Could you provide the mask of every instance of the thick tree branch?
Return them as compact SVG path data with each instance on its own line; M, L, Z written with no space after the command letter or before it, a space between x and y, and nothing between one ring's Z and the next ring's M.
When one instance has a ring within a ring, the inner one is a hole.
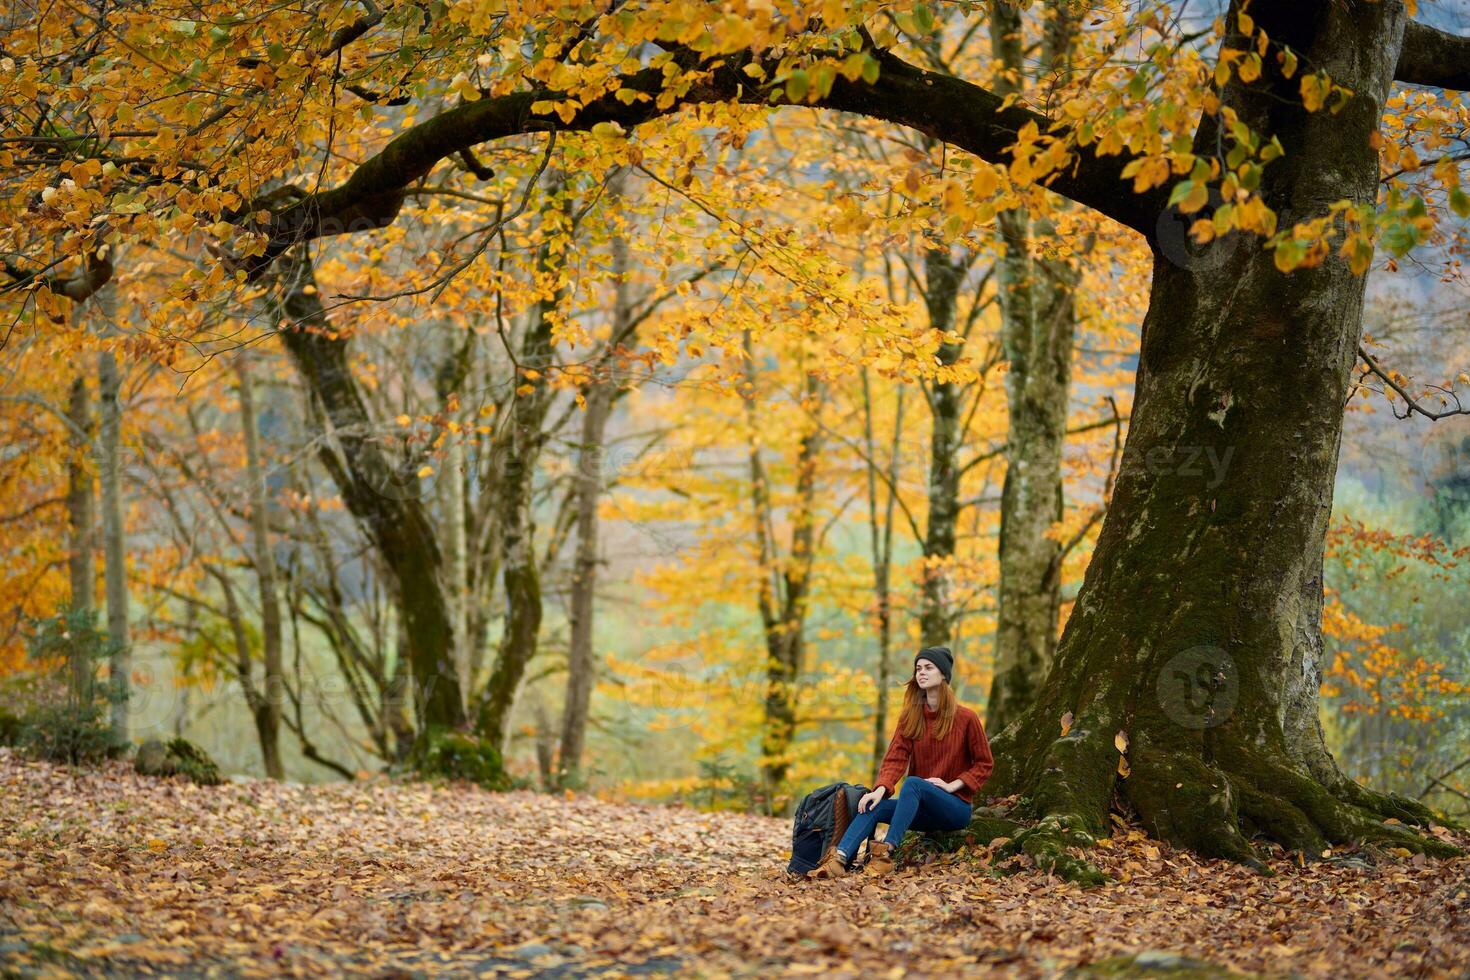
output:
M0 292L26 288L39 281L54 294L65 296L79 302L86 300L110 280L114 270L111 258L92 250L85 255L81 269L71 277L54 277L45 275L45 270L28 271L8 261L0 262L0 267L10 278L12 282L0 286Z
M587 104L565 125L553 115L531 113L533 102L558 99L557 93L541 90L484 98L456 106L405 131L360 165L340 186L306 195L276 214L268 226L269 242L264 254L243 264L253 276L261 274L282 252L301 241L383 227L395 221L410 185L426 176L437 163L482 143L547 130L585 131L601 123L615 123L626 129L672 113L686 105L732 101L760 104L784 104L784 93L773 99L741 70L750 59L725 59L680 99L663 108L656 103L665 75L660 67L627 76L622 86L652 97L628 106L610 94ZM878 52L882 72L875 83L851 82L839 77L828 95L814 107L851 112L903 125L998 164L1008 164L1017 133L1030 122L1045 132L1051 124L1047 118L1020 105L1004 106L1000 96L968 81L919 69L886 52ZM1048 180L1049 189L1150 236L1164 205L1164 187L1143 195L1132 193L1120 175L1130 155L1099 157L1083 148L1072 165Z
M1470 37L1453 35L1413 20L1407 24L1394 76L1398 81L1444 88L1459 91L1470 90Z

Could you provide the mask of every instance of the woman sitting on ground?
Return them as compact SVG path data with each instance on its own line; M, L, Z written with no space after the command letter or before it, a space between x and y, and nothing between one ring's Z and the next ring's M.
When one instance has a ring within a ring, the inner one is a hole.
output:
M857 813L839 842L809 874L813 879L843 876L862 841L872 836L878 822L889 825L883 841L870 841L867 874L882 875L893 869L892 853L908 830L943 831L963 829L971 821L973 797L993 770L992 756L981 720L972 709L959 705L951 685L953 655L947 647L931 647L921 650L915 659L914 674L906 686L904 704L892 739L880 766L874 789L860 798ZM896 799L886 799L910 762L913 769Z

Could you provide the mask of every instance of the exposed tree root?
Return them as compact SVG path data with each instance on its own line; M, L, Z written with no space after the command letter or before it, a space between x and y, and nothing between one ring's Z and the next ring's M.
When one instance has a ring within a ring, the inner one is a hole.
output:
M1314 860L1332 845L1353 842L1388 845L1437 856L1457 855L1459 850L1437 839L1416 833L1402 823L1383 823L1385 816L1425 825L1439 820L1426 807L1366 790L1349 780L1343 780L1345 791L1337 794L1288 762L1236 745L1210 765L1191 752L1159 750L1146 745L1135 748L1133 768L1122 789L1149 831L1159 838L1187 846L1204 856L1230 858L1264 872L1265 868L1245 833L1266 838Z
M1459 849L1409 827L1451 824L1418 802L1369 790L1344 777L1334 786L1325 785L1291 762L1283 751L1273 752L1218 738L1211 744L1212 758L1204 759L1199 741L1161 745L1144 733L1135 735L1127 753L1127 776L1116 774L1118 752L1111 737L1076 727L1039 750L1029 777L1013 770L1005 789L1021 791L1026 826L1019 826L999 855L1026 853L1043 869L1085 884L1102 882L1102 874L1067 849L1088 846L1104 831L1115 788L1152 836L1209 857L1228 859L1271 874L1253 840L1266 839L1308 859L1319 859L1334 845L1356 843L1393 847L1440 857L1459 855Z
M1348 778L1344 777L1334 789L1334 793L1344 802L1372 811L1385 818L1397 819L1404 823L1424 827L1434 823L1457 829L1465 829L1462 825L1434 811L1419 801L1396 794L1380 792L1369 789Z
M1228 858L1263 872L1268 871L1240 830L1239 802L1230 781L1224 773L1207 765L1197 756L1182 752L1164 751L1145 744L1134 747L1132 772L1121 788L1149 832L1160 839L1179 844L1206 856Z
M1069 853L1068 847L1087 847L1096 844L1096 838L1089 833L1070 830L1051 817L1034 826L1026 828L1000 850L999 856L1004 857L1023 852L1030 856L1039 869L1087 887L1099 886L1109 880L1105 874L1085 860Z
M1240 780L1231 778L1231 786L1238 798L1242 826L1256 834L1271 838L1290 850L1313 856L1320 855L1328 846L1327 841L1305 813L1283 798L1262 792Z
M1336 793L1302 771L1283 762L1237 747L1231 754L1232 777L1246 781L1256 791L1274 795L1296 808L1329 843L1365 842L1402 847L1414 852L1440 856L1452 856L1461 853L1458 849L1439 840L1416 833L1403 824L1385 824L1385 816L1402 821L1406 816L1423 826L1442 821L1426 808L1416 805L1409 808L1388 795L1371 792L1344 778ZM1277 840L1289 849L1306 850L1286 840ZM1309 857L1319 856L1322 847L1304 853Z
M1085 886L1097 886L1109 880L1105 875L1086 861L1070 853L1067 848L1093 846L1097 837L1083 831L1072 831L1053 820L1030 826L980 807L968 827L958 831L908 836L898 852L899 860L911 861L927 853L951 853L966 847L983 846L1000 839L1006 840L995 852L994 857L999 863L1023 853L1029 856L1039 869Z
M1023 829L1023 825L1013 820L1000 816L985 808L977 808L971 823L963 829L954 831L908 834L896 853L896 859L902 862L911 862L929 854L943 854L956 852L968 847L984 847L998 839L1012 839Z

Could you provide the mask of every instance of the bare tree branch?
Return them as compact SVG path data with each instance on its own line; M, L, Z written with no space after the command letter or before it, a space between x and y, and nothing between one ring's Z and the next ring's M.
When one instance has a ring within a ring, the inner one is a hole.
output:
M1399 418L1407 418L1416 412L1427 419L1433 421L1457 415L1468 415L1470 411L1461 404L1458 394L1452 390L1444 389L1454 401L1456 407L1439 412L1434 412L1425 408L1383 368L1378 363L1360 343L1358 353L1365 363L1370 373L1376 375L1396 393L1405 400L1407 407L1402 416L1395 410L1394 415Z

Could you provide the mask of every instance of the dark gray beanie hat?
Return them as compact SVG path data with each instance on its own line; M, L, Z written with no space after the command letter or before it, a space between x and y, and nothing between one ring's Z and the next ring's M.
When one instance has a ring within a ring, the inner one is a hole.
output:
M915 657L915 666L919 659L926 659L932 662L942 673L947 683L952 683L952 676L954 657L949 648L940 646L923 648Z

